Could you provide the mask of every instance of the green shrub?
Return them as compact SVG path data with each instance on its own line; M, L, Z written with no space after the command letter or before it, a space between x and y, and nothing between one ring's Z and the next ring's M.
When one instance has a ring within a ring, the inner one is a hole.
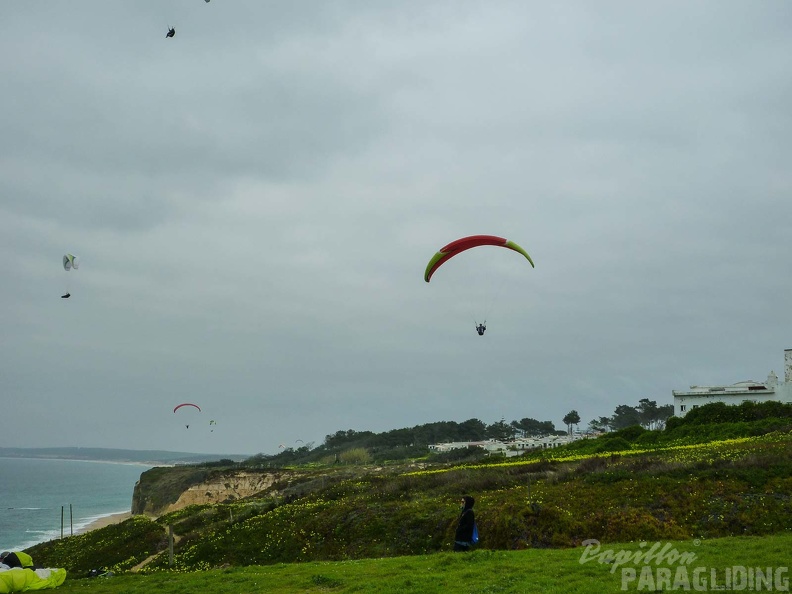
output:
M430 453L430 460L433 462L473 462L482 460L486 457L487 453L483 448L476 446L468 446L464 448L457 448L446 452Z
M622 437L616 437L601 441L594 449L595 453L618 452L620 451L629 450L631 447L630 443Z
M648 432L648 431L639 425L634 425L606 435L601 437L604 440L610 440L616 438L622 438L628 442L632 442Z
M40 544L28 549L37 565L45 567L61 567L72 573L80 575L85 574L90 570L100 568L117 572L130 569L150 556L167 547L167 536L160 525L143 516L134 516L126 521L82 534Z
M339 454L339 459L342 463L351 464L363 464L368 463L371 459L371 454L364 448L359 447L353 448L344 451Z

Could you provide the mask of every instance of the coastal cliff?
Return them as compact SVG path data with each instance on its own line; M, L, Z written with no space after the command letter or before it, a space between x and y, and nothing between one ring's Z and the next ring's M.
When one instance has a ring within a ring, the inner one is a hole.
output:
M281 485L285 486L293 476L288 472L268 470L239 470L224 468L210 468L191 466L182 467L153 468L143 473L134 488L131 512L136 515L141 514L156 516L183 508L190 505L202 504L227 503L266 493L278 493Z

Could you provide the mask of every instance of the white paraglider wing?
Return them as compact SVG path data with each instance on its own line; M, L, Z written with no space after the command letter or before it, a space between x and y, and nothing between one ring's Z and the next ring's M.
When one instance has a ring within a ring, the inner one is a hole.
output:
M63 257L63 266L66 271L70 271L73 267L75 270L79 268L79 258L71 254L65 254Z

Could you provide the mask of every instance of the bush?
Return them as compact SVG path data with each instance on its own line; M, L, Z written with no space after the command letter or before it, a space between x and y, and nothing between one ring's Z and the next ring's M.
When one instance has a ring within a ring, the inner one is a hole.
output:
M595 447L595 453L616 452L627 450L630 450L631 446L629 442L621 436L604 440Z
M673 429L681 425L700 425L757 421L771 418L780 419L792 419L792 404L787 404L776 401L758 403L747 401L735 406L720 402L712 403L692 409L683 417L671 423L666 423L666 430Z
M83 534L39 544L27 550L37 565L44 567L61 567L71 573L86 574L89 570L101 568L118 572L130 569L150 556L167 547L167 535L159 525L143 516L135 516L123 522Z
M466 446L468 447L452 449L446 452L434 453L430 454L430 460L434 462L458 462L463 461L470 462L482 460L486 457L487 453L483 448L476 446Z
M633 442L641 436L649 432L639 425L634 425L606 435L601 438L606 440L610 439L621 438L629 442Z
M351 464L365 464L371 460L371 456L366 448L358 447L344 451L339 454L339 459L342 463Z

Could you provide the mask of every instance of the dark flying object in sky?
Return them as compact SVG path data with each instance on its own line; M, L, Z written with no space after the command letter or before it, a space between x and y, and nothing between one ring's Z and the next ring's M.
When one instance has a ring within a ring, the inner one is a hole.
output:
M169 27L168 32L166 35L166 38L171 38L175 36L175 28Z
M63 267L66 272L69 272L73 270L77 270L79 267L79 257L69 253L63 256ZM67 300L70 296L70 284L71 274L67 278L67 292L60 297Z

